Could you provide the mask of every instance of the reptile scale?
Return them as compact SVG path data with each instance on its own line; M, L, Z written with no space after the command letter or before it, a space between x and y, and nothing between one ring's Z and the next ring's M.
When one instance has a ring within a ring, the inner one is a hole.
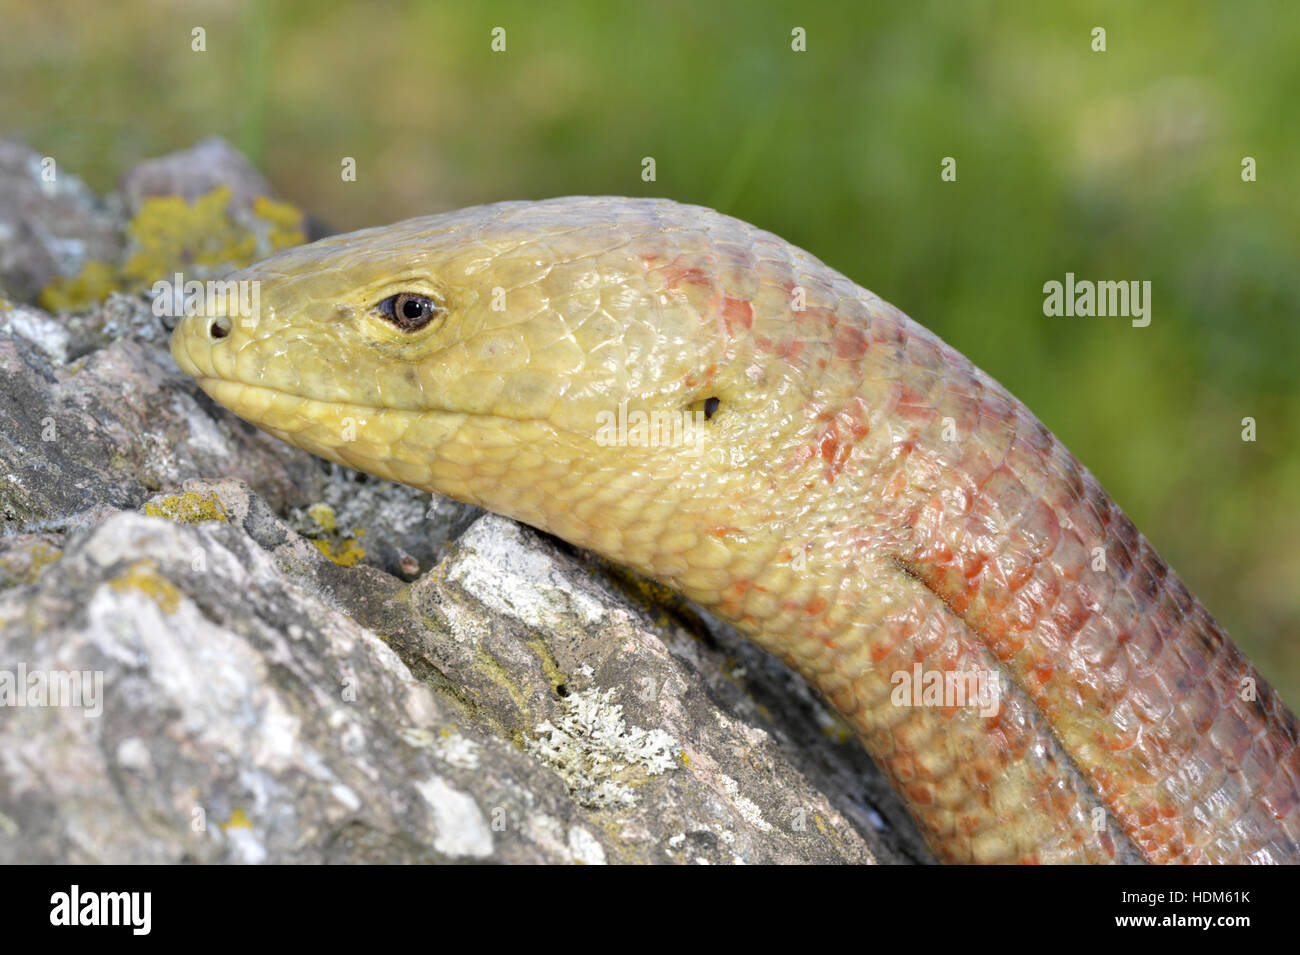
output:
M1093 478L1025 406L944 342L893 307L783 239L711 210L663 200L583 197L482 206L343 235L284 251L228 278L259 283L257 315L196 314L179 322L171 345L176 361L218 402L277 437L333 461L514 517L668 584L800 672L850 723L901 796L939 859L955 862L1300 862L1300 751L1296 718ZM921 673L997 675L997 707L896 705L893 676ZM635 428L613 441L601 422L641 420L636 413L688 414L680 441L638 440Z

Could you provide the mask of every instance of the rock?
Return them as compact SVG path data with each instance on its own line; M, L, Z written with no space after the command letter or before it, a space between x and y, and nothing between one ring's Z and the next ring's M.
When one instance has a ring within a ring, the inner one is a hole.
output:
M140 512L122 511L75 535L31 583L0 594L4 658L22 662L28 688L39 674L83 675L81 706L6 706L0 731L0 858L10 862L429 862L870 861L870 843L769 732L718 703L694 671L701 664L722 671L725 655L677 626L655 626L653 617L536 533L489 515L476 521L435 568L410 587L369 566L340 567L291 530L240 482L189 482L181 496L153 498Z
M118 187L132 215L138 213L147 197L178 196L192 202L222 186L231 189L233 204L249 208L258 196L275 197L274 191L265 179L239 151L219 136L201 141L192 148L140 163L122 177Z
M124 304L119 300L103 307L75 350L72 327L36 309L16 307L0 311L0 519L8 529L65 529L97 522L111 509L138 506L151 494L197 473L220 474L256 480L273 505L281 507L308 503L302 482L318 468L276 448L274 440L233 422L227 431L213 426L211 414L198 410L203 400L180 377L166 349L166 332L143 303L128 301L118 328L112 313Z
M322 462L257 431L210 402L169 359L166 330L144 296L118 295L74 318L0 302L0 862L892 862L930 859L905 814L858 746L791 672L663 590L521 525Z
M17 142L0 140L0 293L22 303L34 301L39 291L58 276L69 277L77 275L88 262L115 258L121 250L120 218L110 204L100 203L82 181L61 168L54 157L45 156Z

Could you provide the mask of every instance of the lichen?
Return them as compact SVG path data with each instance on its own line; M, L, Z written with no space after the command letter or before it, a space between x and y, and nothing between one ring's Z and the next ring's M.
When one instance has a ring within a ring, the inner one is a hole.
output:
M93 260L86 263L79 274L70 278L59 277L50 282L40 294L39 305L48 311L64 311L75 310L106 299L112 292L122 290L121 278L116 267L109 263Z
M14 584L29 584L35 582L47 567L58 561L62 554L62 550L41 540L35 540L22 547L17 547L12 551L0 555L0 587L10 586Z
M297 512L299 516L294 523L295 528L301 533L329 560L344 567L354 566L366 556L366 552L357 539L365 535L365 528L355 527L348 531L340 530L335 512L327 503L316 503L306 509L304 520L301 512Z
M150 288L154 282L181 273L188 280L216 279L276 251L306 241L304 214L294 206L259 195L248 208L232 205L230 187L222 186L190 202L178 196L147 197L126 229L126 250L120 263L91 260L77 276L56 278L40 292L39 305L50 311L81 310L104 300L113 290L134 294Z
M337 541L321 538L310 541L326 558L343 567L353 567L365 557L366 552L355 539L345 538Z
M252 207L253 216L270 225L266 235L272 251L300 244L305 241L305 220L303 212L292 204L281 202L260 195L255 198Z
M163 196L147 198L127 228L129 253L122 267L123 278L138 285L195 266L220 266L227 263L250 261L257 249L257 240L252 232L237 226L228 212L231 195L229 187L220 187L190 203L178 196Z
M677 767L676 755L682 748L667 732L625 726L622 704L613 703L615 690L592 687L562 700L565 712L556 725L547 720L535 728L536 738L525 738L525 749L549 763L561 776L579 803L590 808L628 809L636 805L636 798L629 780L629 770L638 769L651 777Z
M336 516L334 510L326 503L317 503L307 509L307 513L319 526L324 533L331 534L336 530Z
M450 765L465 769L477 769L480 764L479 747L475 742L457 733L448 734L445 729L434 743L432 748L439 758Z
M820 728L823 735L832 742L843 745L853 740L855 736L853 729L844 721L832 713L827 713L820 722Z
M223 830L238 829L253 829L253 824L242 808L236 807L225 822L219 825Z
M558 691L567 684L568 678L561 669L546 643L540 636L533 636L524 641L526 645L535 652L541 662L544 671L553 688Z
M176 523L193 524L211 520L220 521L228 521L224 507L218 497L214 494L201 495L194 492L186 492L180 495L169 496L147 503L144 507L144 513L149 516L165 518Z
M153 599L164 612L170 615L178 609L181 595L179 590L169 581L159 574L153 561L145 558L132 563L125 573L108 581L110 588L120 593L131 591L137 591Z
M766 833L772 832L773 826L763 818L761 809L758 805L747 797L741 794L739 785L733 778L721 774L720 781L732 804L747 822Z

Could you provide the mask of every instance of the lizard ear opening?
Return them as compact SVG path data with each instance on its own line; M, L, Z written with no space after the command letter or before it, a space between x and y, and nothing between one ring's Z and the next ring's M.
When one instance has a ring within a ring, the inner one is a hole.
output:
M721 403L719 397L713 396L690 403L688 407L688 411L693 414L698 412L702 412L706 420L710 420L718 411Z

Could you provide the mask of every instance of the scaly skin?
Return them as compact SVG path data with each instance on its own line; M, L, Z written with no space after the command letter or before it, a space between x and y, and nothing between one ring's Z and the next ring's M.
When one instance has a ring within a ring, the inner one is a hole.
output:
M260 282L261 310L254 321L187 317L174 332L173 356L215 400L273 434L335 462L505 513L677 588L798 670L844 715L893 782L940 858L951 861L1295 862L1300 859L1300 757L1296 719L1079 462L1008 392L903 313L779 238L709 210L660 200L577 198L484 206L336 237L281 253L229 278ZM1002 694L993 716L972 705L895 705L892 675L924 671L999 674ZM650 446L641 432L611 446L601 414L700 411L709 397L720 402L689 443ZM433 296L444 308L426 328L402 332L374 306L403 291Z

